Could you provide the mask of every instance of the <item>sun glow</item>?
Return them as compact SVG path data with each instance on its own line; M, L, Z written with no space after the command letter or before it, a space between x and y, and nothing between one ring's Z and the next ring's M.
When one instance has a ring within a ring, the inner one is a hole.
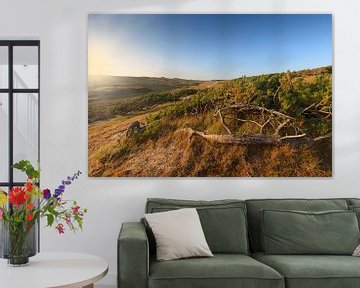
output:
M114 73L113 57L114 53L113 50L114 50L113 46L110 41L90 40L89 39L88 60L88 75L113 75Z
M144 76L149 75L161 77L164 70L164 62L159 56L153 55L148 55L147 51L142 46L140 49L131 44L126 35L117 35L116 39L102 37L94 33L89 39L88 50L88 75L102 75L125 76ZM159 58L157 62L154 58Z

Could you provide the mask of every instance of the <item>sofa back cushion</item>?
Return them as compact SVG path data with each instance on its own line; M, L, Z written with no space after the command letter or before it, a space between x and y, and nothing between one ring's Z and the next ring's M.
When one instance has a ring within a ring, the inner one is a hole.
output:
M360 206L360 199L358 198L348 198L347 201L348 201L348 205L351 207L352 206Z
M319 211L342 210L348 210L348 205L346 199L256 199L252 200L246 200L246 202L248 217L250 241L251 247L253 252L263 251L261 243L261 214L261 210L269 209L278 210L286 210L309 211Z
M247 215L245 202L241 200L227 200L205 201L181 200L152 198L147 200L146 209L145 213L153 213L162 212L184 208L196 208L199 216L205 237L210 249L214 253L228 253L247 254L249 253L249 249L247 233ZM150 230L148 228L149 240L152 243L154 240ZM154 248L154 243L149 244Z
M357 215L359 227L360 229L360 199L356 198L348 198L347 201L348 199L349 210L351 211L355 211Z
M280 210L262 210L262 224L261 222L262 232L263 248L266 254L275 255L288 254L286 255L309 254L352 255L359 242L359 236L360 236L357 217L355 212L346 210L318 212L311 212Z

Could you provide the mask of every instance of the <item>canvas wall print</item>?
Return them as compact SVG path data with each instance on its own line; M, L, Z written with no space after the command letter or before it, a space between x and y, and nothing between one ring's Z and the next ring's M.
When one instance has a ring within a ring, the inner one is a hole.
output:
M332 177L332 14L100 14L91 14L88 18L88 175L97 177Z

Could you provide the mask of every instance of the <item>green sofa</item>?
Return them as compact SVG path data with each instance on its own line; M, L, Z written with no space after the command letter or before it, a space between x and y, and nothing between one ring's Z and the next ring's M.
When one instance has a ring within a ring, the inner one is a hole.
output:
M266 211L282 211L286 210L322 213L327 217L326 213L346 213L345 217L349 216L346 211L352 211L360 213L360 199L341 199L273 199L201 201L158 199L147 199L145 213L162 212L177 209L191 207L197 208L205 236L214 257L204 258L196 258L159 262L155 260L156 247L154 237L144 221L123 224L118 239L118 288L219 288L322 288L355 288L360 287L360 257L354 257L350 255L301 255L301 251L294 255L269 255L264 252L264 241L262 233L262 214ZM358 233L358 222L356 218L357 214L353 214L356 220L355 224L346 220L346 225L355 225Z

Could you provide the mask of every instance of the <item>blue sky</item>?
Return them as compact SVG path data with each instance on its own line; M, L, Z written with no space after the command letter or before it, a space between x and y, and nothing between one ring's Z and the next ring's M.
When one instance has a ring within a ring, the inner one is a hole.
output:
M89 74L105 74L109 75L163 77L207 80L212 79L230 79L245 75L255 75L267 73L318 67L332 64L332 14L200 14L165 14L161 15L151 14L134 15L130 14L91 14L89 18L88 36L89 40Z

